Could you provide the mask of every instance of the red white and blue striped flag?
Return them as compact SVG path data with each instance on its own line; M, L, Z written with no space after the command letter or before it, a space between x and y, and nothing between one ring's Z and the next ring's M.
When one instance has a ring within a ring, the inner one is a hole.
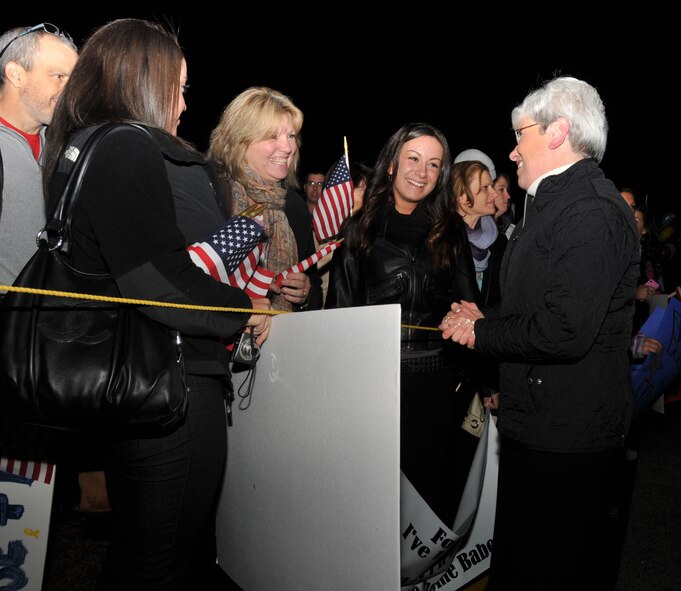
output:
M266 236L262 227L256 219L245 216L241 215L233 216L213 234L203 241L197 242L187 247L192 261L205 272L217 280L244 290L253 299L266 297L273 281L280 285L288 273L304 272L338 247L343 240L331 241L307 258L278 274L263 268L258 264L265 246Z
M13 459L6 457L0 457L0 471L33 481L38 481L47 484L51 484L55 473L55 465L45 462ZM3 475L0 479L0 481L10 479Z
M228 283L234 287L242 288L252 299L262 298L266 297L271 283L276 274L258 265L264 247L264 243L260 243L247 257L238 267L236 272L231 275L228 279Z
M275 276L274 280L279 286L288 273L300 273L305 271L315 264L325 256L329 254L339 246L343 240L332 241L325 245L309 257Z
M318 240L323 242L339 234L341 223L350 215L353 203L353 185L352 180L345 156L342 156L327 176L322 194L313 211L313 228Z
M263 227L257 220L247 216L242 214L233 216L215 232L202 241L196 242L187 248L194 264L217 280L242 289L252 298L265 297L274 274L258 266L266 238Z

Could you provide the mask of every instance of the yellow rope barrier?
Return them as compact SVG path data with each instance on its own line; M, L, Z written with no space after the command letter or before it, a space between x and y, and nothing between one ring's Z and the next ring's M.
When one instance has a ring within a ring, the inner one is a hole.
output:
M184 304L137 299L123 298L119 297L77 293L43 289L0 285L0 291L4 290L50 296L66 297L71 298L110 302L128 304L188 309L205 311L228 312L274 315L288 313L288 311L274 310L259 310L243 308L211 306Z
M437 327L415 326L416 325L399 325L403 328L415 329L422 330L438 331L439 333L440 329Z
M69 292L23 287L0 285L0 291L10 291L28 293L39 295L62 297L127 304L152 306L187 309L204 311L244 313L255 314L276 315L289 313L288 311L278 310L261 310L241 308L197 305L126 298ZM402 328L424 330L439 331L438 327L429 327L410 325L401 325Z

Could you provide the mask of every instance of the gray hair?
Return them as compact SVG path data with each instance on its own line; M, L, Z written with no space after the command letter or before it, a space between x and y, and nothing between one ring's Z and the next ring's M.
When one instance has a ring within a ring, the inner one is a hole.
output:
M595 88L582 80L566 76L555 78L527 95L522 103L514 108L511 115L513 128L517 128L521 119L527 117L545 126L564 116L569 121L570 130L567 138L573 150L585 157L594 158L600 163L604 155L607 141L608 125L602 100Z
M0 58L0 87L5 83L5 71L7 64L11 61L18 63L21 67L27 70L31 69L39 49L39 44L40 40L43 36L50 35L59 40L65 45L77 52L77 48L73 41L64 33L55 34L44 30L37 30L29 34L16 37L31 27L16 27L7 31L0 36L0 52L4 47L6 50Z

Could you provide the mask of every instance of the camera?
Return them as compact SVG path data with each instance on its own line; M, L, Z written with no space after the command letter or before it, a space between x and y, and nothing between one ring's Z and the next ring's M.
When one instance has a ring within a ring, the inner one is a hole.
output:
M260 347L256 344L254 336L252 332L243 332L239 341L234 349L232 357L234 362L246 365L254 365L260 356Z

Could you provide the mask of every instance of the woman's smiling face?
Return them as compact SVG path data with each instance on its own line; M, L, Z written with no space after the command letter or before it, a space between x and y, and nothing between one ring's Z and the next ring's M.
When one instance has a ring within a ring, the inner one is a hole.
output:
M442 170L444 153L444 148L438 139L432 136L425 135L405 142L401 149L398 162L397 171L389 170L389 174L395 174L392 188L396 208L400 213L411 214L417 205L432 192L438 180Z
M260 141L252 142L246 150L245 155L246 164L261 178L266 181L275 182L284 180L288 175L290 163L298 148L296 140L296 135L290 115L285 115L273 136Z

